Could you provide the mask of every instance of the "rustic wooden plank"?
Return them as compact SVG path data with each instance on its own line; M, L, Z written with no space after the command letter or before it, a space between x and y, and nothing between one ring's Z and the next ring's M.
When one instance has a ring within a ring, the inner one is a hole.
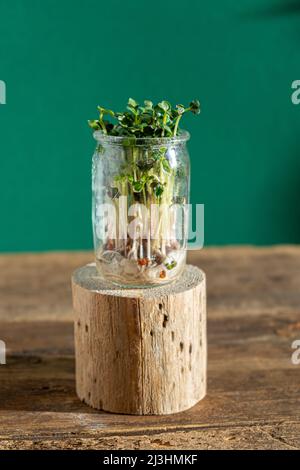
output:
M208 334L209 345L208 396L192 410L166 417L138 417L98 413L80 403L75 394L74 378L73 333L70 281L69 277L74 268L91 260L91 253L57 253L0 256L0 269L5 275L0 278L0 338L6 341L8 349L8 364L0 367L0 448L155 448L159 449L250 448L300 448L299 436L300 418L300 368L291 364L291 341L300 337L299 309L300 301L300 247L255 248L238 246L237 248L207 249L192 255L190 260L206 271L208 282Z
M75 436L51 439L27 439L19 440L9 439L0 441L0 449L9 450L17 449L24 450L66 450L70 449L74 450L99 450L103 449L113 451L117 449L132 450L146 449L151 450L212 450L216 449L231 450L251 450L255 449L270 450L295 450L300 448L300 428L299 423L288 424L280 423L276 425L233 426L227 429L219 428L180 432L170 432L146 435L103 437L84 438Z

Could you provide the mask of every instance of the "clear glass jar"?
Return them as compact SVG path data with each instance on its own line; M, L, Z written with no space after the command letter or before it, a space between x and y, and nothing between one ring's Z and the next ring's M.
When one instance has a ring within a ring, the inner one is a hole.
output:
M97 130L94 134L97 144L93 159L92 179L93 201L92 207L94 242L97 270L102 278L123 287L145 287L167 283L174 280L181 274L186 262L187 237L190 163L186 143L190 136L187 132L181 132L179 136L168 138L139 138L108 136Z

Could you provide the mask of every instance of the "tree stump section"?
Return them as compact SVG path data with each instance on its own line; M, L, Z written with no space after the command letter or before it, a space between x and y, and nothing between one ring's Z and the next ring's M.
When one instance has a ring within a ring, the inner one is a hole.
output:
M76 387L79 398L93 408L118 413L141 415L161 415L179 412L190 408L206 395L206 387L207 340L206 335L206 292L205 273L193 266L187 266L180 279L169 285L142 289L121 289L107 284L99 278L94 264L90 264L75 271L72 278L73 300L75 315Z

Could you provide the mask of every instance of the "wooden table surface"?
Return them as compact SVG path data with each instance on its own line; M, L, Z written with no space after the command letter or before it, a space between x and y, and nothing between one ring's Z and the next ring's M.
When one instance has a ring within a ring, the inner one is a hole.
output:
M208 296L208 395L203 401L188 411L170 416L150 417L137 417L96 412L80 402L75 395L73 333L70 277L73 269L93 260L90 252L0 255L0 338L7 343L7 365L0 365L0 449L257 449L289 449L300 448L300 367L291 364L292 341L300 338L300 247L284 246L272 248L232 247L226 248L209 248L190 255L190 262L202 268L207 274Z

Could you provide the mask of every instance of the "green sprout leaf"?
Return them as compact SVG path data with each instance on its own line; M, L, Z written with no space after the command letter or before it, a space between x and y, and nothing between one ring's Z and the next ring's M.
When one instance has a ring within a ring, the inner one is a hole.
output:
M190 104L190 109L193 114L199 114L200 112L200 102L197 100L193 100Z
M139 105L138 104L134 99L130 98L129 98L128 102L128 106L134 108L138 108Z
M144 104L146 108L147 109L151 109L152 111L153 106L153 102L149 100L145 100L144 103Z
M171 171L171 168L168 160L164 158L162 161L162 165L164 170L168 173L172 172Z
M144 186L144 183L141 181L133 181L132 184L134 192L139 192L137 193L141 192Z
M154 186L154 192L157 198L160 198L162 195L164 191L164 186L160 183L156 183Z
M101 126L100 126L98 121L96 120L89 120L88 123L91 128L95 130L97 130L101 129Z
M102 116L106 114L112 116L113 118L115 114L112 110L103 108L99 106L98 107L99 112Z
M177 106L176 104L177 113L180 115L184 114L185 110L185 107L183 105L179 104Z
M177 262L174 260L173 260L169 263L165 263L165 267L169 270L172 270L175 266L176 268Z
M171 106L169 102L165 101L161 101L163 102L158 103L158 107L162 109L163 111L167 112L171 110Z

